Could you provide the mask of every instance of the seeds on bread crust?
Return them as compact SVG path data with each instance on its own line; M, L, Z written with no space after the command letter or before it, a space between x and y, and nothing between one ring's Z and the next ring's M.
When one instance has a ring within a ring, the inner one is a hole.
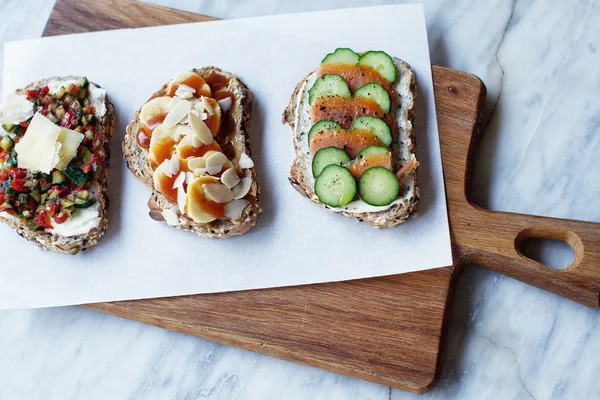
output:
M251 157L248 129L250 118L252 94L237 76L214 67L207 67L180 73L153 95L135 115L128 127L123 144L123 149L129 169L145 184L153 189L149 202L150 214L153 219L162 220L179 229L190 231L206 237L227 237L244 233L255 224L260 208L254 165L248 163Z

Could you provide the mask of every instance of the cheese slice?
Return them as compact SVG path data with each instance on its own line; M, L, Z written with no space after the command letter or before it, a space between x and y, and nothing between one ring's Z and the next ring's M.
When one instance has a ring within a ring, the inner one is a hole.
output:
M60 144L57 155L58 157L58 162L54 166L55 169L63 170L67 167L69 163L77 154L78 148L84 137L82 133L71 130L66 128L62 128L57 140L57 144Z
M4 103L0 109L0 124L17 124L26 121L33 116L34 112L33 111L34 105L32 102L28 101L26 97L22 95L14 93L7 97Z
M50 173L56 162L55 156L57 149L56 144L62 128L54 124L40 113L36 113L33 118L25 134L16 145L15 149L17 153L18 167L27 169L33 172L37 172Z

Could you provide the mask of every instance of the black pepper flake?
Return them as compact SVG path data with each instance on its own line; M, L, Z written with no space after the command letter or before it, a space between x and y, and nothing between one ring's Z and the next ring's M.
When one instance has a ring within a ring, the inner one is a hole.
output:
M321 107L320 105L320 110L323 111L327 108L325 107L327 106L323 105Z

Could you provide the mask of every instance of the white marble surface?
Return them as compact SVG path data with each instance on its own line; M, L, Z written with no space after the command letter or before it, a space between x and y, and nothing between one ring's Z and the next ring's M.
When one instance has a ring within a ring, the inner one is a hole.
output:
M196 339L75 307L56 309L0 312L0 399L374 399L600 399L600 339L599 312L480 268L472 268L460 278L444 353L440 384L430 392L420 396ZM475 167L476 197L480 203L494 209L600 222L600 164L595 160L600 154L600 52L600 5L594 1L425 0L433 63L477 73L489 89L485 134ZM158 3L225 18L384 3L389 1L328 0L322 2L222 0L157 0ZM46 0L0 0L0 42L39 36L54 2ZM556 246L542 248L542 258L552 264L568 264L569 252Z

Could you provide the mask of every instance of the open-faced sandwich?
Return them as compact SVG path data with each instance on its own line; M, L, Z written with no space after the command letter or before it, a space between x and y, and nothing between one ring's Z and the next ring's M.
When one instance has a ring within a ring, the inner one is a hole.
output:
M83 77L68 76L64 77L55 77L32 83L10 95L3 104L0 116L0 220L14 227L20 235L41 247L53 251L74 254L96 244L107 228L107 214L108 200L106 190L109 159L109 148L114 126L114 113L112 105L106 100L106 91Z
M177 74L170 82L154 93L135 115L132 122L128 125L123 147L128 166L134 175L153 190L148 204L152 218L166 223L179 229L194 232L205 237L221 238L243 234L255 224L260 209L254 164L251 157L248 127L250 119L252 94L237 76L214 67L206 67Z
M318 204L322 204L328 209L377 227L390 227L402 223L411 215L416 215L416 205L419 199L417 180L414 136L412 123L416 93L416 79L408 64L381 51L370 51L360 54L346 48L339 48L325 57L320 66L297 85L283 116L283 122L291 125L296 155L291 171L290 181L296 190Z

